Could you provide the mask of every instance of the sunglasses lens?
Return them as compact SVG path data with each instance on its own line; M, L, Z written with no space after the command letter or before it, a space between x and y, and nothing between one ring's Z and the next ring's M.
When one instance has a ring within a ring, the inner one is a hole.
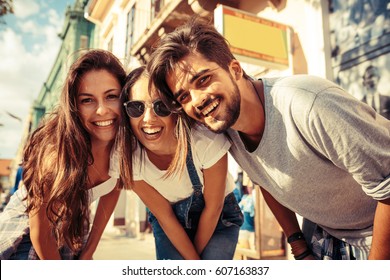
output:
M127 104L126 109L129 116L133 118L137 118L143 115L145 109L145 105L141 102L137 101L132 101L128 103Z
M154 110L157 115L161 117L166 117L170 115L171 113L170 111L161 100L154 102Z

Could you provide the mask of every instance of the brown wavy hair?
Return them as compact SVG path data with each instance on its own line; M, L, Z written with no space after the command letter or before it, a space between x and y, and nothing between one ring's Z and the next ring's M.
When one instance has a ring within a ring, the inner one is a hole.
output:
M23 162L23 180L27 189L28 213L36 211L42 207L46 207L46 214L50 222L51 229L56 238L58 247L66 245L75 253L81 249L84 236L88 233L89 215L88 174L87 169L94 161L91 149L90 136L81 123L77 106L77 96L81 80L85 74L93 70L105 70L114 75L123 88L126 75L125 71L120 61L110 52L102 50L89 50L78 58L69 69L61 94L58 106L42 120L41 124L31 135L24 149Z

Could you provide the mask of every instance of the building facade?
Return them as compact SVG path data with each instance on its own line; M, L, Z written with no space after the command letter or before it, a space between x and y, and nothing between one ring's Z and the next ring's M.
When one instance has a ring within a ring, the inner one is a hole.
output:
M44 114L51 111L58 101L66 75L70 66L82 52L84 50L93 47L93 42L89 39L93 36L94 24L84 18L84 13L85 1L81 0L76 0L73 6L68 6L66 10L64 24L61 32L59 35L62 41L57 57L47 79L44 83L37 98L34 103L31 122L32 122L31 129L35 129L38 125L40 120Z

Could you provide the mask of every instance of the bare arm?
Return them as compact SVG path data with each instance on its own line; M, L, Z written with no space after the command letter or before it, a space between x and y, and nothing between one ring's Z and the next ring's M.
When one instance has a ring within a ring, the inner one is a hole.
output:
M204 250L214 232L222 210L225 196L226 183L227 169L227 154L220 159L217 163L210 168L203 170L204 182L204 194L205 206L201 214L197 230L194 241L195 248L199 254Z
M29 214L30 232L30 236L32 244L39 258L42 260L48 259L49 260L61 260L61 256L57 248L57 243L55 238L50 228L50 222L47 217L46 212L46 204L44 203L38 210L33 212Z
M184 229L177 219L174 213L171 205L161 194L148 184L143 181L136 181L134 184L133 190L141 199L154 215L158 221L163 230L169 239L184 259L193 259L197 260L200 259L192 243Z
M301 231L295 213L282 205L268 192L262 188L260 188L262 192L264 198L268 206L271 210L284 232L287 237L296 232ZM303 240L298 240L290 244L292 248L292 252L295 256L299 255L307 250L307 243ZM314 259L311 255L304 259Z
M80 256L80 259L91 259L95 251L103 233L106 226L114 210L118 200L121 190L119 187L119 180L114 189L109 193L103 196L99 199L97 210L95 215L91 230L88 237L87 243Z
M378 202L377 208L375 213L373 233L373 237L371 249L369 256L369 259L380 259L384 260L385 259L390 260L390 199L386 199Z

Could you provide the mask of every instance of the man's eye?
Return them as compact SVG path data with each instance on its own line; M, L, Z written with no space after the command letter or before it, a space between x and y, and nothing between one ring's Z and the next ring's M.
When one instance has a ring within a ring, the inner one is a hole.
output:
M198 84L201 86L208 82L209 81L211 77L210 75L207 75L202 77L198 80Z

